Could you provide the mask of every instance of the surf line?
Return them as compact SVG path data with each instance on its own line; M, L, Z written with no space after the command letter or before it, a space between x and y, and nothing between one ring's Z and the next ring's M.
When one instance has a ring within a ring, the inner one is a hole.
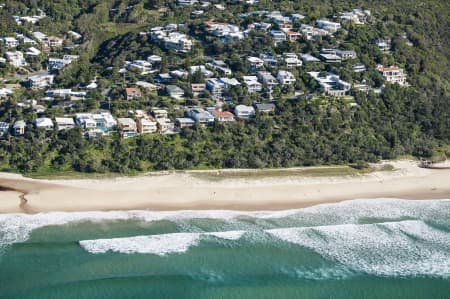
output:
M0 185L0 192L4 192L9 191L18 192L19 194L19 201L20 199L19 207L24 213L28 214L32 214L33 212L27 207L28 200L26 197L27 194L28 196L28 191L23 190L9 187Z

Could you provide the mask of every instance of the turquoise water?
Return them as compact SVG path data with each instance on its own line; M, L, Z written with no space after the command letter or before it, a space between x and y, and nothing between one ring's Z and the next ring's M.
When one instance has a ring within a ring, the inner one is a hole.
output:
M398 199L362 199L296 210L273 212L190 211L178 212L152 212L148 211L118 212L54 213L31 215L0 215L0 298L347 298L450 298L450 200L407 201Z

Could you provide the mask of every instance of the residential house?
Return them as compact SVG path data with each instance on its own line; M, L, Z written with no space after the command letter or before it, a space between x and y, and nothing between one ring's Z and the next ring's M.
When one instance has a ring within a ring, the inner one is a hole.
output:
M62 117L55 117L55 122L58 130L64 130L71 129L75 127L75 123L73 119L74 118Z
M191 86L191 90L195 97L196 96L197 96L205 91L206 87L206 84L204 83L192 83Z
M277 79L280 83L282 85L291 85L295 84L296 80L294 75L291 72L283 70L279 70L277 75Z
M161 83L166 84L172 82L173 78L169 73L161 73L159 74L158 74L155 80L157 83Z
M164 109L158 109L156 108L152 110L152 112L153 116L157 119L167 119L168 117L168 111Z
M3 44L6 48L14 48L18 46L19 45L19 41L16 38L12 37L4 37L1 39Z
M154 70L152 65L150 62L143 60L135 60L131 62L128 62L130 61L125 62L125 66L127 69L139 71L141 75L150 74L148 73L156 72L156 70Z
M262 89L262 85L259 81L258 83L258 78L255 76L244 76L242 77L245 85L246 85L249 92L260 92Z
M87 92L83 91L73 91L70 89L52 89L54 90L49 90L45 91L45 95L49 97L60 97L64 98L67 97L84 98L87 96Z
M327 94L334 96L343 96L350 90L351 86L351 84L340 79L339 76L332 73L329 73L325 76L321 76L320 72L309 72L308 74L310 75L317 81Z
M285 56L286 69L291 69L302 66L302 62L295 53L286 53Z
M60 47L63 45L63 39L55 36L48 36L47 39L47 44L48 46L53 48Z
M206 125L214 122L214 116L210 113L200 108L194 108L196 109L191 109L186 112L186 115L194 120L195 122Z
M234 114L239 118L242 119L246 119L251 118L255 116L255 111L254 107L250 106L242 105L237 105L234 110Z
M53 130L54 125L51 119L49 118L43 117L41 118L37 118L35 121L35 125L37 129Z
M55 75L46 74L43 74L39 75L29 76L26 82L26 86L32 89L44 89L49 87L53 84L54 76Z
M206 68L204 65L199 65L197 66L190 66L189 69L190 74L193 74L197 72L200 72L204 77L209 78L213 76L214 74L213 72L207 69Z
M5 88L0 88L0 98L7 97L12 94L13 94L13 91L11 89Z
M194 5L194 4L198 2L197 0L177 0L177 4L180 6Z
M109 111L103 111L98 113L92 114L92 119L93 119L95 123L96 129L104 133L106 133L111 130L112 130L116 127L117 123L117 122L113 117Z
M301 25L301 30L303 34L308 40L312 40L315 39L316 36L323 36L330 35L330 32L326 30L320 28L316 28L312 26L304 24Z
M266 88L271 89L275 86L278 85L278 82L276 78L269 72L263 71L259 71L257 74L257 76L262 83Z
M335 51L323 51L320 53L320 57L326 62L329 63L338 63L342 62L342 58L338 55L337 55Z
M403 69L400 68L395 66L392 66L386 67L378 64L377 69L383 76L388 82L393 83L398 83L398 84L403 86L407 86L408 84L406 80L406 76L404 73Z
M185 93L183 89L175 85L167 85L166 87L166 91L169 96L173 98L178 99L184 96Z
M40 55L41 53L42 52L34 47L30 47L30 49L29 47L25 53L25 55L30 56L36 57Z
M286 34L282 31L274 30L270 30L269 33L273 39L276 45L277 44L282 43L286 41Z
M129 118L118 118L117 120L120 133L121 133L122 137L126 138L129 137L133 137L137 135L137 127L136 123L133 119Z
M79 113L75 115L75 121L76 125L86 130L91 130L96 129L97 124L95 120L93 118L91 113Z
M316 62L320 62L320 59L319 59L315 57L310 54L300 54L301 59L302 59L305 64L310 63Z
M353 71L357 73L364 72L366 71L366 67L365 65L361 63L359 63L352 65L352 67Z
M341 28L341 24L336 22L332 22L324 19L320 19L316 21L316 26L327 31L331 33L333 33L335 32Z
M152 66L156 66L160 65L162 61L162 57L158 55L152 55L147 58L147 61L152 64Z
M188 127L192 127L195 123L195 121L193 119L189 118L176 118L175 121L175 126L181 129Z
M211 35L216 36L221 38L223 42L227 42L233 40L239 40L244 38L244 33L240 30L238 26L227 23L220 23L212 21L207 21L205 22L204 23L206 32Z
M24 135L26 126L26 124L23 120L19 120L15 122L13 126L13 135L18 136Z
M143 81L138 81L135 83L137 87L138 86L143 88L147 90L152 92L157 90L160 89L160 86L147 82Z
M177 70L173 70L169 72L170 75L177 78L182 79L187 79L188 75L188 72L186 70L182 69L175 69Z
M27 65L26 59L25 61L22 51L16 51L14 52L6 52L5 54L8 61L13 67L18 68L22 67Z
M126 88L125 91L126 100L130 100L137 99L142 97L142 93L140 89L138 88Z
M339 17L344 20L352 22L357 25L361 25L366 23L367 21L367 17L371 15L371 12L368 10L357 9L353 9L353 10L349 12L345 12L341 13Z
M206 89L210 91L212 95L215 100L219 100L222 98L225 87L225 85L223 82L216 78L211 78L206 80Z
M301 33L293 31L288 31L286 32L286 36L288 40L288 41L293 42L297 41L302 35Z
M210 111L216 121L221 122L233 122L235 121L234 116L231 112L227 111L223 111L215 109L214 109Z
M173 50L177 52L187 53L191 51L192 47L192 40L189 39L185 34L177 32L172 32L168 33L166 32L159 32L159 34L154 38L158 43L163 45L166 50Z
M2 136L8 133L11 125L9 124L11 123L4 122L0 122L0 136Z
M145 134L154 133L158 131L158 124L155 120L147 118L139 118L137 121L137 131L141 134Z
M256 106L257 111L266 113L270 113L275 111L275 104L271 103L258 103L254 106Z
M391 39L389 38L379 38L375 40L375 45L382 51L386 52L390 51L391 47Z
M247 57L247 61L248 61L250 67L250 71L252 72L256 72L258 70L262 69L264 66L264 61L261 59L257 57Z

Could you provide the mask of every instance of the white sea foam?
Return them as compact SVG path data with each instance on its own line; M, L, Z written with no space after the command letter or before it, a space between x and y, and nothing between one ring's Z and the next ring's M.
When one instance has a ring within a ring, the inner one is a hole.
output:
M120 220L137 220L147 222L166 220L179 223L182 230L184 225L189 232L202 232L186 222L193 219L215 219L225 221L230 224L225 230L248 230L260 225L260 221L279 219L293 220L293 224L285 224L281 226L301 226L332 225L348 223L357 223L363 218L394 218L409 217L417 219L450 219L450 200L440 200L410 201L398 199L358 199L338 203L317 205L309 208L293 210L246 212L220 210L204 211L171 211L167 212L141 211L86 212L53 212L30 215L22 214L0 214L0 245L26 241L32 231L42 227L87 221L96 222ZM242 218L256 218L256 223L241 221Z
M101 239L80 241L79 244L87 251L94 254L105 253L109 251L113 252L129 254L134 253L164 255L171 253L179 253L186 252L191 246L196 245L200 238L200 234L194 233L175 233L171 234L167 234L146 236L140 236L125 238Z
M432 275L450 277L450 234L446 232L431 227L422 221L411 220L391 223L356 225L352 224L316 227L287 228L267 230L268 233L282 240L309 248L323 256L353 270L376 275L389 276Z
M138 253L143 254L149 254L164 255L172 253L182 253L187 251L192 246L197 245L200 240L209 236L227 240L237 240L246 232L242 231L230 231L226 232L192 233L175 233L155 235L129 237L125 238L100 239L79 241L79 244L87 251L94 254L105 253L109 251L114 252L128 254Z
M245 232L246 231L227 231L223 232L216 232L206 233L203 235L208 235L216 237L221 239L230 240L237 240L241 238Z

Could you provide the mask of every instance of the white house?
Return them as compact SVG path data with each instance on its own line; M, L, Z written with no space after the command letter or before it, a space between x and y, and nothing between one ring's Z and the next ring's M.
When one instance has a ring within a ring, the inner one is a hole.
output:
M262 90L262 84L259 82L257 77L255 76L244 76L242 77L245 85L246 85L249 92L258 92Z
M137 120L137 129L140 134L146 134L153 133L157 132L158 128L158 124L155 120L147 118L141 118Z
M25 60L22 52L18 51L14 52L6 52L5 54L8 61L13 67L17 68L22 67L27 65L27 64L26 60Z
M253 72L260 69L264 67L264 61L261 59L257 57L247 57L247 60L250 66L250 70Z
M316 21L316 26L327 31L331 33L333 33L335 32L341 28L341 24L336 22L332 22L324 19L320 19Z
M308 74L312 76L321 86L325 91L328 94L334 96L343 96L350 90L351 86L351 84L347 82L340 79L339 76L332 73L329 73L325 76L321 76L319 72L309 72Z
M30 49L29 47L25 53L25 55L37 57L37 55L38 57L41 53L42 52L34 47L30 47Z
M277 80L283 85L291 85L295 84L296 80L294 76L291 72L283 70L279 70L277 76Z
M406 80L406 76L401 68L394 66L385 67L381 65L377 65L377 69L383 76L387 81L393 83L397 83L400 85L404 86L408 85L407 81Z
M269 72L263 71L259 71L257 74L257 76L266 88L272 89L274 86L278 85L278 82L274 76Z
M44 118L38 118L35 120L35 124L36 128L41 129L49 130L53 130L54 125L51 119L43 117Z
M55 117L55 122L58 130L63 130L70 129L75 127L75 123L73 119L74 118L62 117Z
M44 89L49 87L53 84L54 76L55 75L46 74L42 74L40 75L36 75L30 76L26 82L27 87L34 89Z
M255 111L254 107L250 106L242 105L237 105L234 110L234 114L239 118L243 119L247 119L255 116Z
M19 41L16 38L12 37L3 37L2 40L2 42L6 48L14 48L18 46L19 45Z

